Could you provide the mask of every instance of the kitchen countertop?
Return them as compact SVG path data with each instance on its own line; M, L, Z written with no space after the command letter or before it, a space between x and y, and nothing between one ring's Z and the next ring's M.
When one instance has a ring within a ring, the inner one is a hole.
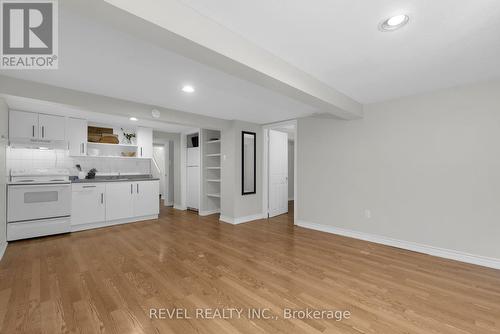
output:
M131 175L129 176L115 176L111 177L107 176L96 176L96 178L92 179L74 179L70 181L73 183L100 183L119 182L123 182L146 181L155 181L160 180L159 178L155 178L149 175Z

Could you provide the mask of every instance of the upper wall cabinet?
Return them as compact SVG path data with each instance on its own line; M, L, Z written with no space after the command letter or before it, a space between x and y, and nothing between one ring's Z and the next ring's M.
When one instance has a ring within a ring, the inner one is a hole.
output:
M67 120L67 137L69 152L69 156L83 156L87 155L87 121L83 119L69 118Z
M145 158L153 158L153 130L150 128L138 127L136 135L137 139L138 152L137 153L138 157Z
M9 113L9 139L21 138L38 139L38 114L29 112L15 111L11 110Z
M39 138L44 140L48 140L61 141L65 140L65 121L64 117L58 116L53 115L39 114Z
M25 140L36 140L59 141L65 141L65 121L64 117L52 115L48 115L28 112L11 110L9 113L9 138L12 140L18 139Z

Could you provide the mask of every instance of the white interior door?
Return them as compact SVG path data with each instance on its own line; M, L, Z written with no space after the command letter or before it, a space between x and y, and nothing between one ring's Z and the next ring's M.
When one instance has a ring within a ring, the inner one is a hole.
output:
M288 134L286 133L273 130L269 130L269 197L269 217L280 215L288 212Z

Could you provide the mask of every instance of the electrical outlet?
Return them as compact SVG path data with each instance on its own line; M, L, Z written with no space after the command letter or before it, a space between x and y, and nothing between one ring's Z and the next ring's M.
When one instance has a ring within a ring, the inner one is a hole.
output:
M366 219L371 219L372 215L371 210L367 209L366 208L364 214Z

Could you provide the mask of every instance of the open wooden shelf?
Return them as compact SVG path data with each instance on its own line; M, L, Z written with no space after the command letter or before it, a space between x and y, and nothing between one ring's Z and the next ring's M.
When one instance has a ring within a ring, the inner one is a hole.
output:
M137 148L137 145L129 144L117 144L105 143L87 142L88 145L98 146L113 147L124 147Z

